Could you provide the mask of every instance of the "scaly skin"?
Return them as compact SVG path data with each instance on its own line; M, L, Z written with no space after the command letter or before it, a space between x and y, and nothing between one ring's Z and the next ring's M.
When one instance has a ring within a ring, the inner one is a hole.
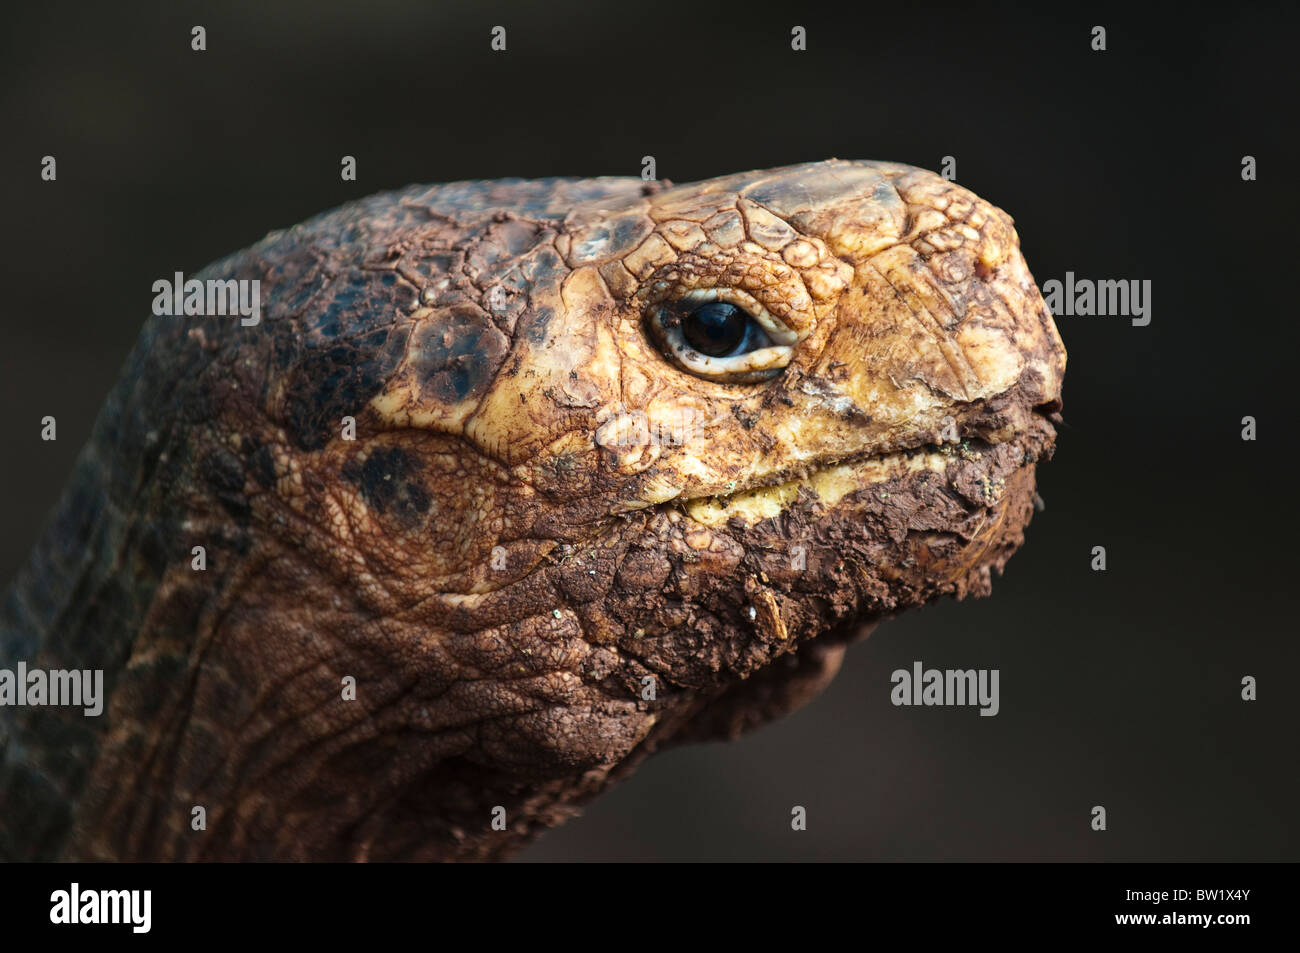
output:
M628 179L508 181L411 188L359 201L269 238L198 275L261 280L264 321L250 328L233 318L152 317L100 419L50 527L4 602L0 665L104 669L109 702L100 719L66 708L0 708L0 852L9 857L196 859L474 859L506 856L664 745L729 736L797 707L832 678L845 645L881 618L942 595L982 595L1021 539L1032 509L1035 462L1050 453L1066 355L1005 214L957 186L907 165L829 161L669 188ZM788 368L754 384L702 379L665 358L647 323L656 308L704 287L769 314L797 335ZM194 545L206 547L207 570L190 568ZM192 830L193 807L206 808L207 830ZM492 829L493 807L505 807L506 831ZM356 418L356 440L343 439L343 417ZM343 699L343 677L356 678L356 700Z

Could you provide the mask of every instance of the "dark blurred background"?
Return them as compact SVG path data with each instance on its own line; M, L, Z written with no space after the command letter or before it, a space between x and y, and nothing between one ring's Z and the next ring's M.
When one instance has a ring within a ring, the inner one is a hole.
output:
M1027 14L993 3L947 13L928 6L652 2L606 9L569 3L309 2L140 5L45 4L6 9L3 41L3 226L0 362L0 577L8 581L31 545L148 310L155 278L194 270L277 229L361 195L410 183L510 176L639 174L644 154L673 182L828 157L890 159L934 169L953 155L959 182L1013 214L1035 278L1150 279L1152 324L1135 328L1123 317L1059 317L1070 359L1057 458L1039 470L1045 506L990 600L945 602L887 623L851 651L835 685L806 709L737 743L670 751L522 855L526 859L1149 860L1298 859L1298 827L1295 429L1296 17L1218 6L1212 23L1191 12L1148 20L1129 8ZM936 668L1000 668L1001 714L981 719L974 709L892 707L889 674L918 660ZM339 181L342 155L358 157L358 182ZM39 419L57 416L59 441L39 440ZM1240 700L1242 676L1259 678L1259 701ZM207 53L190 51L190 28L207 27ZM807 807L808 831L790 831L791 806ZM507 27L508 52L490 51L490 29ZM45 154L58 158L57 183L38 178ZM1258 158L1258 182L1241 181L1242 156ZM1107 807L1108 831L1090 830L1092 805ZM1258 418L1259 440L1241 441L1242 416ZM789 49L793 25L807 27L807 52ZM1094 545L1107 547L1108 571L1089 569ZM1107 51L1090 50L1092 26L1107 27Z

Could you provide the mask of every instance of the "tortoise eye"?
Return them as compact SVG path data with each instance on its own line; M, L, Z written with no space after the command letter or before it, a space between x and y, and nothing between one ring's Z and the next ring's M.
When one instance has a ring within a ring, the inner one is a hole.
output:
M647 313L647 326L651 336L663 354L683 370L696 376L724 383L756 383L777 376L790 362L798 336L774 318L756 301L749 308L736 302L737 292L703 289L691 292L681 299L656 305Z
M742 309L728 302L716 301L700 305L682 319L682 332L687 343L702 354L711 357L728 357L771 346L772 342L757 323L752 320Z

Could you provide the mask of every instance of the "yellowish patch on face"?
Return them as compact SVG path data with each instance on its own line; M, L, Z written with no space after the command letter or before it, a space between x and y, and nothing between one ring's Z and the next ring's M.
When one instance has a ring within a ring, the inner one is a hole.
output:
M641 498L646 504L655 505L665 502L678 496L681 492L681 487L667 479L657 479L647 484L642 493Z
M927 469L943 473L952 457L938 452L897 453L857 463L832 466L815 472L806 477L766 487L760 487L727 495L704 497L685 502L685 510L693 520L709 527L721 527L734 518L740 518L746 526L777 516L798 497L800 488L806 486L826 505L833 505L852 492Z

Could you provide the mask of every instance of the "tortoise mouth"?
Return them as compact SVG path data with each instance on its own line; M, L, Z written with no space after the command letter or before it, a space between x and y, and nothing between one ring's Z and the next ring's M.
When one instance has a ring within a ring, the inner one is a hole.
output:
M777 516L806 493L811 493L824 505L833 506L848 496L924 470L944 473L957 451L952 444L940 447L931 444L884 453L866 453L810 466L799 472L778 473L759 484L721 492L706 492L674 500L694 521L711 526L721 526L739 517L747 525Z
M867 452L814 463L800 469L780 471L750 486L700 492L670 501L693 520L715 528L739 517L746 526L777 516L801 499L830 508L860 493L884 486L929 471L946 481L950 468L956 463L977 477L994 466L994 457L1001 455L1004 445L1019 445L1026 462L1034 463L1040 453L1032 449L1039 444L1043 428L1050 433L1059 416L1050 405L1036 412L1034 426L1009 434L971 432L958 443L929 443L887 452Z

